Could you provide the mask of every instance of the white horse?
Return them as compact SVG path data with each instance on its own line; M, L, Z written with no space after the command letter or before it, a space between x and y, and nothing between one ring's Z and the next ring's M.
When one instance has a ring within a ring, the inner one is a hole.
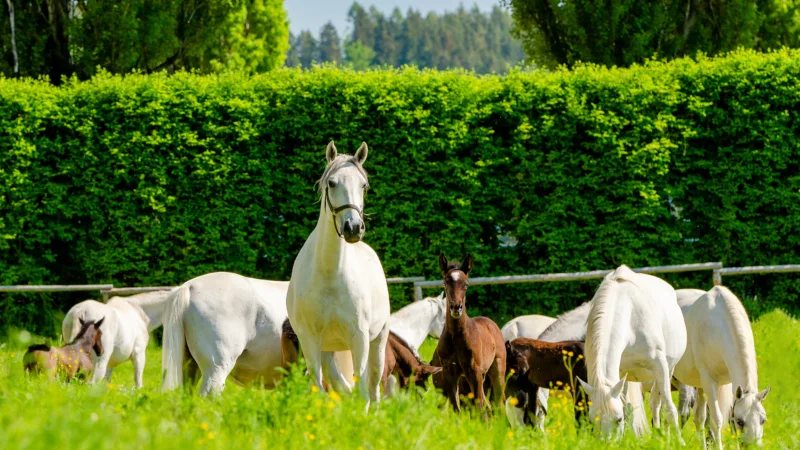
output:
M332 140L326 148L327 166L319 182L321 197L320 215L315 228L303 246L294 263L286 301L290 320L297 335L312 377L319 389L323 388L322 373L336 391L351 392L350 382L341 375L334 362L334 352L350 350L363 395L369 401L378 402L380 397L380 384L389 330L390 310L388 288L384 272L377 254L362 239L365 228L363 220L364 198L368 179L362 165L367 158L368 150L366 143L362 143L354 156L338 155Z
M184 383L183 364L188 363L189 378L195 380L198 368L203 375L199 390L200 395L215 394L223 391L227 377L239 385L260 381L265 387L272 387L283 375L275 369L282 367L281 346L282 325L287 317L285 298L289 283L248 278L234 273L216 272L197 277L174 289L168 298L164 318L162 353L163 389L168 390L178 388Z
M736 386L735 397L731 413L734 425L746 444L761 444L766 413L762 403L770 391L769 387L759 392L755 346L749 318L739 299L728 288L716 286L692 302L686 302L684 314L688 335L687 351L674 370L676 378L686 384L698 387L698 399L695 414L695 423L698 431L702 431L705 420L707 403L710 412L711 432L718 449L722 448L721 430L723 423L723 414L729 414L723 403L730 403L725 397L733 394L732 385Z
M549 316L537 315L534 314L516 317L508 322L502 327L501 331L506 342L510 341L519 337L523 337L533 339L537 339L541 334L545 330L557 320Z
M592 302L586 302L576 308L558 316L556 320L539 335L538 339L549 342L556 342L572 340L585 341L587 328L587 319L592 306ZM632 429L637 436L643 435L648 429L648 425L642 392L642 383L628 381L623 392L624 399L631 416ZM549 396L549 389L539 388L537 394L538 409L535 424L540 430L544 430L544 422Z
M686 348L686 329L674 290L668 283L654 276L635 273L623 265L605 277L594 297L588 319L585 348L588 382L579 379L581 385L592 403L589 409L590 420L599 422L601 432L606 436L622 432L624 412L622 393L627 378L640 382L654 379L656 385L651 393L650 406L654 412L658 410L661 400L665 402L670 423L678 433L678 439L682 442L678 420L677 410L671 398L670 380L675 366L683 355Z
M131 359L134 366L134 379L137 389L143 386L142 378L146 358L145 354L149 339L149 332L161 326L163 310L170 291L158 291L126 297L113 297L106 303L101 303L94 300L87 300L77 304L68 311L62 323L62 335L65 342L72 342L80 330L82 321L97 321L104 317L101 341L104 351L101 356L93 355L93 368L91 383L96 383L103 379L110 382L114 367Z

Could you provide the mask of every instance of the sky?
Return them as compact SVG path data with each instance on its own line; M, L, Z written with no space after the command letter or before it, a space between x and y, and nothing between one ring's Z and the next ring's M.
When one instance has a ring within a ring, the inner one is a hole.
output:
M347 21L347 13L354 0L285 0L284 5L288 13L291 32L296 35L301 31L308 29L317 36L320 29L328 21L332 21L340 35L344 35L349 25ZM462 3L467 10L476 5L483 11L489 11L493 5L498 4L500 0L360 0L359 3L367 9L373 5L381 11L388 15L396 6L404 13L409 7L426 13L432 11L440 12L456 10Z

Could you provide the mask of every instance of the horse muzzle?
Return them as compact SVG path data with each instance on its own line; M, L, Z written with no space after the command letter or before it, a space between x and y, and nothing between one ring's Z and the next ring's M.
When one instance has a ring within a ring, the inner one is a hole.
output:
M451 306L450 310L450 314L453 318L457 319L461 317L463 313L463 307L459 306Z
M363 221L358 219L350 218L344 222L342 229L342 235L347 243L356 243L361 241L363 237L365 230L365 225Z

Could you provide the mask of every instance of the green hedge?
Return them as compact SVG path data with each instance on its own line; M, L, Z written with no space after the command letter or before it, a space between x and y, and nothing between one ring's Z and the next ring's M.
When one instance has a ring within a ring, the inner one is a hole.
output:
M501 77L410 69L360 72L327 67L310 71L280 70L263 76L105 75L55 88L41 82L0 79L0 284L112 282L119 286L176 284L207 272L225 270L271 279L288 279L294 257L316 222L319 208L313 184L324 168L324 146L334 138L340 151L353 152L362 140L370 144L367 241L380 254L387 276L438 276L435 259L441 250L453 259L470 250L477 257L475 276L591 270L625 264L633 266L721 261L727 266L800 263L800 51L766 53L738 52L719 59L681 60L621 70L584 66L571 71L514 73ZM531 311L552 314L590 298L598 282L483 287L470 290L472 309L501 321ZM56 314L86 295L0 295L0 327L15 325L48 332ZM796 314L800 292L797 275L726 278L755 313L778 305ZM710 287L710 272L667 277L677 286ZM411 287L392 288L394 308L411 300Z

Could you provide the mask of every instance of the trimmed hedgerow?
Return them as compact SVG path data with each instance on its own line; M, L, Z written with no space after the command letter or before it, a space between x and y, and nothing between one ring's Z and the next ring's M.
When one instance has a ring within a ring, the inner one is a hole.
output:
M324 146L334 138L340 151L353 152L362 140L370 144L367 241L380 254L387 275L438 278L435 259L441 250L454 259L469 251L477 257L475 276L591 270L625 263L632 266L721 261L727 266L800 263L800 51L765 53L741 51L716 59L682 60L623 69L582 66L571 71L514 73L502 77L411 69L358 72L328 66L309 71L280 70L264 75L106 75L56 88L42 82L0 79L0 284L113 282L117 286L176 284L206 272L226 270L263 278L288 279L295 256L320 214L314 184L324 168ZM551 314L589 299L597 282L482 287L469 290L473 314L484 313L499 321L532 311ZM16 325L47 331L54 317L83 295L0 295L1 326ZM780 275L725 279L755 312L778 304L797 314L798 276ZM710 287L711 273L666 277L677 286ZM392 287L393 308L411 300L411 288Z

